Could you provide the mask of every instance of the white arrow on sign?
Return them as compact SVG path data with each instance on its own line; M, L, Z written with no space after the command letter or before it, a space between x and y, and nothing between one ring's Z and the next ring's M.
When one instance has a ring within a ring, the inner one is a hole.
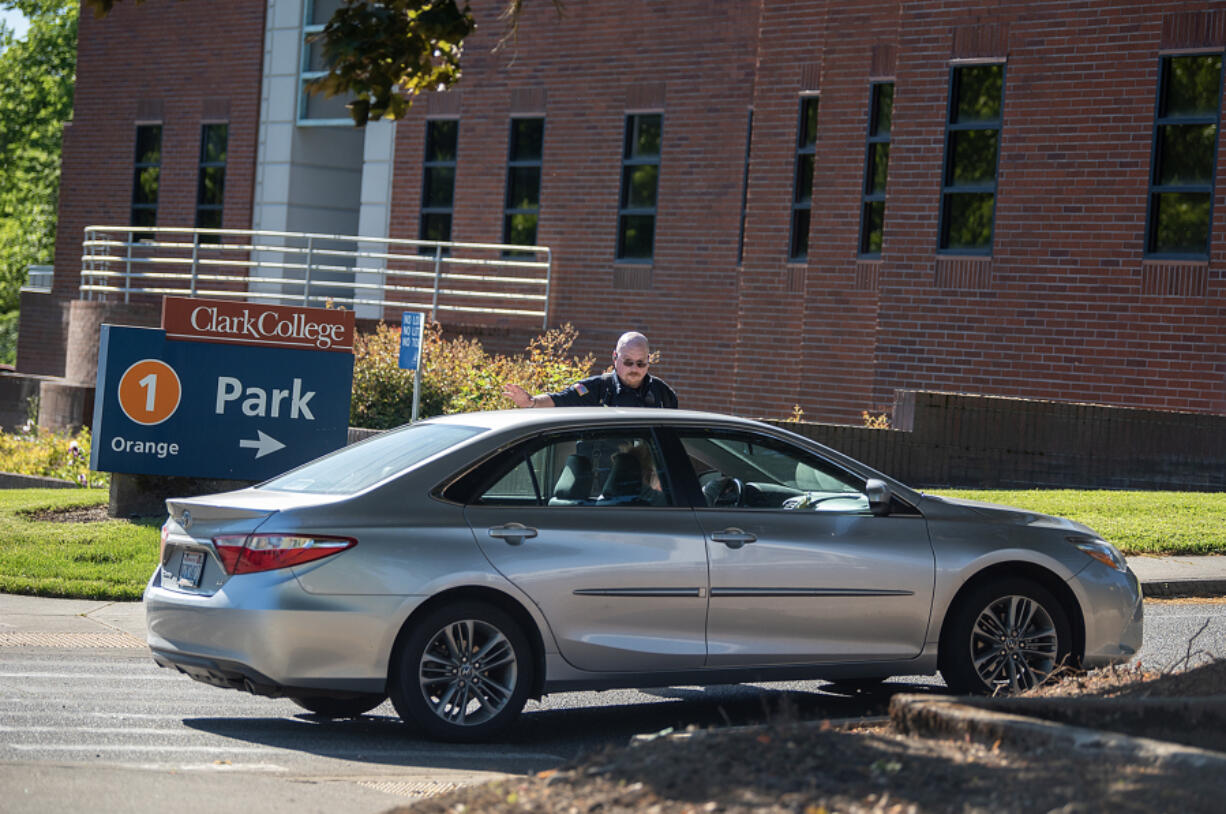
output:
M252 440L244 439L239 441L240 448L253 448L257 450L255 459L258 459L266 455L284 448L286 445L268 435L261 430L257 430L258 434L258 440Z

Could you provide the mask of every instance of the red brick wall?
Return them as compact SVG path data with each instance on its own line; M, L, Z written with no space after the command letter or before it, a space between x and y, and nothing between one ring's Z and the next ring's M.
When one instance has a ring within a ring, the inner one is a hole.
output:
M486 241L500 236L507 124L516 92L544 91L547 125L539 240L555 249L554 322L572 321L581 329L581 349L604 357L619 331L643 329L665 356L659 373L675 384L685 405L781 417L800 404L807 417L847 421L867 410L888 410L896 388L933 389L1226 413L1221 240L1209 265L1147 263L1142 256L1158 55L1166 48L1225 47L1226 11L1202 13L1203 3L995 3L802 0L756 5L622 1L569 6L560 21L547 4L529 8L514 57L488 54L501 27L488 18L466 50L466 76L451 99L425 98L398 132L393 235L416 237L424 121L429 112L460 114L460 152L453 237ZM951 59L1007 59L993 254L986 259L943 258L936 251L945 120ZM623 117L635 98L663 98L665 126L654 265L644 271L614 262ZM857 260L870 81L894 79L895 101L883 253L878 261ZM787 259L799 95L806 90L821 94L809 257L796 264ZM746 111L755 108L743 264L736 264ZM531 330L489 337L512 350ZM1215 235L1224 234L1221 206L1215 209Z
M642 330L664 357L656 372L682 393L684 405L729 409L736 324L736 259L748 107L752 102L758 3L715 3L693 0L665 3L629 0L622 2L567 3L560 19L549 2L526 4L518 45L496 55L489 52L503 32L496 3L477 8L479 31L465 47L464 77L458 87L460 120L456 198L452 237L463 242L501 240L509 119L514 102L528 111L541 96L522 101L534 91L544 90L545 140L538 241L555 251L551 323L573 322L581 331L578 353L594 352L603 365L622 331ZM615 262L622 147L626 113L637 110L663 111L663 141L653 264L646 266ZM398 126L391 236L417 238L426 113L455 110L455 101L426 98ZM537 328L528 325L515 335L489 336L493 349L520 350Z
M80 16L77 74L73 122L65 129L53 293L59 303L76 298L81 264L83 230L88 224L127 225L132 195L136 121L151 115L163 123L158 225L191 227L194 223L202 121L229 120L224 227L250 228L263 50L264 3L241 0L198 1L152 0L144 4L118 3L107 17L99 20L87 9ZM65 336L47 307L22 317L18 370L62 375ZM27 333L39 336L38 342L26 341Z

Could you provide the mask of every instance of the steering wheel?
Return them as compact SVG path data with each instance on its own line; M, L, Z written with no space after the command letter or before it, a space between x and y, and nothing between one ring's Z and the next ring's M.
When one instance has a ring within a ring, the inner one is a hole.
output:
M724 477L710 480L702 488L708 507L731 507L740 506L744 492L744 484L737 477Z
M844 500L860 496L853 493L829 495L816 498L810 497L806 495L801 495L789 498L782 503L782 508L789 509L803 508L807 509L811 509L822 503L834 500Z

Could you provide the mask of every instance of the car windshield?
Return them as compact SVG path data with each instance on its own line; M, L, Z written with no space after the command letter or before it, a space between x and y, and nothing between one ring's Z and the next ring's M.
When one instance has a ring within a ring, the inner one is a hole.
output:
M281 491L345 495L356 493L482 432L484 428L446 424L418 423L379 435L362 443L348 446L259 485L255 488Z

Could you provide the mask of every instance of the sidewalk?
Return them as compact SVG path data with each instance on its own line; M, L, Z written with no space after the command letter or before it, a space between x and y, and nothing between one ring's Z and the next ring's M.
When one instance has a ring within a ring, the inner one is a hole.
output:
M1226 596L1226 556L1217 555L1205 556L1162 556L1128 556L1127 562L1142 584L1144 595L1148 597L1203 597Z
M23 636L60 637L66 646L143 647L145 638L145 615L142 603L63 599L0 594L0 646L20 644ZM1145 597L1203 597L1226 596L1226 556L1191 556L1167 557L1133 556L1127 562L1141 581Z

